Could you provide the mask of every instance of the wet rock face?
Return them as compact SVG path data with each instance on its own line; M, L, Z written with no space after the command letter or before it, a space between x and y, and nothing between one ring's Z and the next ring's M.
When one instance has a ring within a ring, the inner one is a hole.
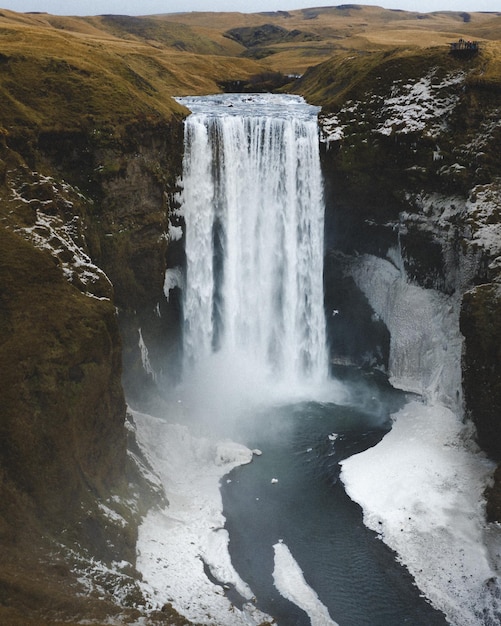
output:
M114 302L118 308L123 350L124 382L129 400L134 401L155 387L156 381L145 371L140 347L140 333L155 371L168 371L168 376L175 377L177 366L172 364L179 358L180 308L177 289L167 295L163 292L166 268L182 268L184 262L182 241L178 239L180 219L175 213L176 205L177 181L181 174L183 153L183 125L181 117L166 122L151 123L139 122L126 127L120 135L116 129L88 129L85 135L47 133L39 138L39 148L47 159L92 201L85 222L85 237L89 255L104 272L113 286Z
M38 137L38 150L61 174L64 179L82 191L91 202L86 221L86 239L91 258L106 274L114 286L115 302L122 310L135 310L145 305L156 305L163 292L163 279L165 271L170 219L174 220L176 182L181 170L183 147L183 120L175 118L169 122L131 124L120 131L112 127L105 129L89 129L77 135L69 133L44 133Z
M370 369L374 368L387 371L389 358L390 336L385 324L375 314L363 293L359 290L350 274L350 260L341 254L332 252L325 258L324 275L324 284L327 336L332 365L354 365Z
M130 402L138 399L157 382L145 372L139 341L144 341L154 371L169 371L171 376L175 376L176 366L171 364L178 358L180 333L180 307L175 293L165 294L164 287L166 269L183 266L182 241L177 239L181 219L175 213L176 206L177 181L181 174L183 151L183 125L181 120L175 120L171 123L154 128L134 128L119 147L97 156L104 162L120 161L120 169L102 178L98 243L95 249L95 256L113 284L123 343L124 383Z

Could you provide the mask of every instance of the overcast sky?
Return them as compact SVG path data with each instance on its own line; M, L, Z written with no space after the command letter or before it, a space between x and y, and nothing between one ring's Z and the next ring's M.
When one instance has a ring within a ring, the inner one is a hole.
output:
M82 15L117 14L140 15L192 11L228 11L251 12L278 10L290 10L300 8L324 6L334 6L348 3L341 0L332 0L325 2L318 0L254 0L250 2L242 0L0 0L0 7L20 12L39 11L63 15ZM364 0L357 4L376 5L388 8L397 8L407 10L425 12L442 10L461 11L492 11L501 12L501 0Z

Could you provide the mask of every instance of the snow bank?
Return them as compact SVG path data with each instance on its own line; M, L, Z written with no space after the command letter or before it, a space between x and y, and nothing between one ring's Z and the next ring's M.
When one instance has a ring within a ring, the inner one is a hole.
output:
M320 141L329 147L331 143L341 141L344 137L344 132L343 127L338 116L333 114L324 116L320 120Z
M463 438L463 427L453 412L441 406L428 406L413 400L395 415L393 428L377 446L343 461L341 478L350 497L363 507L365 524L376 532L395 551L414 577L419 588L435 607L443 611L454 626L499 624L501 617L501 588L496 577L500 563L499 552L501 545L496 529L485 525L482 494L494 467L483 454L468 447L468 437Z
M343 461L341 478L350 497L362 506L365 524L374 530L395 551L414 577L419 588L435 607L443 611L454 626L489 626L501 623L501 586L497 577L501 567L501 528L485 522L483 493L496 466L472 444L473 437L461 420L461 335L459 329L459 300L430 289L424 289L407 282L398 250L393 250L387 260L369 256L359 257L353 270L354 278L375 311L384 321L391 334L389 369L394 386L419 393L423 401L411 401L395 415L392 429L377 446Z
M308 586L303 576L303 573L298 564L295 560L286 544L280 542L274 545L275 558L273 576L275 586L282 596L289 600L305 611L310 618L311 626L338 626L331 619L326 607L320 601L317 595L312 588Z
M254 594L238 575L231 564L228 549L228 534L225 528L219 484L220 478L238 465L251 462L253 454L248 448L230 441L217 443L205 438L194 437L185 426L170 423L152 416L133 412L138 444L163 485L169 505L163 509L150 510L140 527L137 548L137 567L143 577L142 591L150 600L152 608L159 608L169 602L187 618L198 623L225 626L256 625L270 618L257 610L250 601ZM225 595L225 587L234 588L243 598L243 610L234 606Z

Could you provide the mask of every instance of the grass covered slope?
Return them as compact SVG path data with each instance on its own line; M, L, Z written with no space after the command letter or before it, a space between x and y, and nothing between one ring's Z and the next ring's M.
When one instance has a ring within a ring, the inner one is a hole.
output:
M432 12L425 13L391 10L359 4L344 4L337 6L312 8L290 11L267 12L251 14L229 13L192 13L158 16L160 20L196 27L207 26L220 31L235 40L235 30L240 31L239 41L246 46L245 56L258 59L267 65L269 69L287 74L301 74L308 68L316 65L336 54L344 54L372 52L394 48L420 48L436 46L445 46L461 37L468 39L497 40L500 36L501 13ZM278 37L277 28L282 30Z
M106 532L100 522L96 498L105 498L110 491L124 487L125 435L123 424L125 411L120 380L120 358L118 330L111 302L85 296L67 282L51 258L11 231L0 226L0 377L1 381L0 438L0 541L2 556L0 568L0 621L5 624L28 624L40 614L81 612L84 616L92 611L91 602L72 600L77 594L70 556L81 553L84 545L106 545ZM108 544L108 558L123 551Z
M389 11L372 7L344 10L345 15L338 18L338 24L348 22L352 34L339 35L340 41L332 47L327 59L307 69L302 78L294 87L297 92L328 109L334 108L347 99L358 99L363 93L382 92L394 81L414 77L436 65L444 71L464 70L468 75L468 84L472 86L484 85L496 87L501 81L501 13L457 13L451 12L420 14L401 11ZM451 43L462 39L479 41L480 54L463 57L449 54ZM354 17L359 11L365 15L365 11L370 12L365 22L355 21Z
M169 118L183 110L171 96L218 91L217 83L231 75L246 77L261 70L260 66L250 60L235 59L231 54L241 50L225 38L226 49L207 37L202 37L187 27L146 22L148 28L139 29L136 18L105 17L92 19L62 18L34 15L20 15L2 10L0 14L0 97L2 101L0 124L9 131L34 127L67 129L78 128L90 121L97 123L109 122L116 125L138 118ZM222 37L216 33L215 40Z
M123 476L125 436L120 440L115 439L117 425L123 426L124 410L120 380L120 358L118 332L111 301L86 296L69 284L50 257L31 245L18 235L2 228L0 232L2 303L2 324L0 328L0 376L3 384L1 433L2 455L18 488L30 494L41 515L60 516L79 504L73 500L89 487L102 494Z

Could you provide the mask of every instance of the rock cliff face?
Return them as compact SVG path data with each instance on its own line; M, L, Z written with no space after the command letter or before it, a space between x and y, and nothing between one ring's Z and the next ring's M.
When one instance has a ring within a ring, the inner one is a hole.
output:
M182 264L182 246L171 233L176 233L177 219L175 209L176 182L181 173L183 150L183 128L181 116L174 116L171 120L155 123L134 123L127 126L119 136L106 137L84 136L78 143L63 136L44 140L42 146L44 153L64 171L68 169L68 163L75 163L71 180L80 188L88 189L92 202L86 232L90 257L103 269L113 286L115 303L119 311L119 319L123 343L124 383L127 388L129 401L138 400L154 381L143 366L140 341L148 351L148 357L157 372L168 369L171 376L175 376L175 361L180 333L179 312L175 295L168 301L164 291L164 283L167 266ZM86 162L87 168L80 168Z
M111 140L89 132L39 132L27 143L12 134L0 144L0 371L2 383L2 404L0 412L0 541L4 558L0 573L0 590L10 608L5 615L13 624L54 608L67 615L99 615L92 603L78 598L76 578L86 579L90 589L109 585L117 597L104 593L103 616L142 603L134 572L136 526L141 506L136 496L142 480L127 454L126 406L122 380L124 356L130 380L144 375L139 344L139 327L165 353L161 343L169 343L164 327L176 329L174 312L170 311L163 291L168 255L169 216L182 157L182 122L175 120L133 125ZM93 558L101 560L103 569L99 575L88 565ZM161 313L171 316L171 323L159 322ZM47 600L23 603L38 594ZM115 563L127 564L125 570L116 569ZM137 486L131 491L129 480Z
M333 99L322 120L328 217L326 281L328 306L340 313L328 318L333 338L342 322L343 311L349 310L354 323L342 326L342 341L332 342L333 357L381 367L398 379L398 366L392 358L392 324L399 323L394 319L380 320L374 313L375 283L365 286L361 266L368 268L382 261L406 283L422 289L425 296L412 313L414 329L419 326L428 292L440 294L434 320L447 311L447 326L455 332L441 334L444 345L436 364L437 376L431 388L427 383L417 391L438 395L475 422L479 444L495 459L501 458L501 422L499 418L501 362L499 352L500 234L501 182L499 82L480 79L481 57L461 61L442 51L422 55L383 59L359 81ZM499 520L498 487L490 490L490 515ZM305 76L303 88L318 81L319 67ZM423 331L422 342L428 342L437 329L433 324ZM357 301L349 286L355 280L362 291ZM380 337L376 344L369 347L360 336ZM455 335L464 339L456 347L449 337ZM385 321L390 333L381 332L380 323ZM332 278L342 276L341 290ZM333 73L331 90L335 90L335 69ZM381 283L380 289L387 289L389 283ZM381 297L387 299L391 297L386 291ZM373 302L366 302L370 291ZM442 376L445 368L452 375Z

